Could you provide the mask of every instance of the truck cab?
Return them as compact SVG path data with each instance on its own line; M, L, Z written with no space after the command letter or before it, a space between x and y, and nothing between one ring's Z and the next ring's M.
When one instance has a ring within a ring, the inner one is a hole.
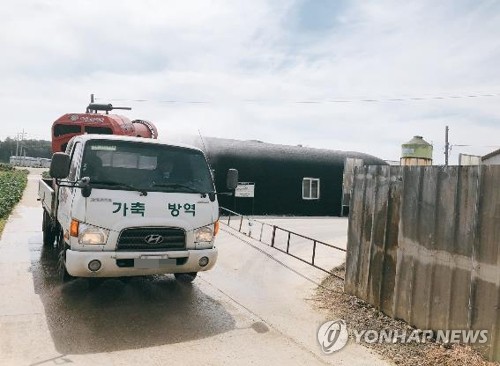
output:
M61 278L80 277L109 277L132 276L172 273L178 278L191 281L197 272L212 269L217 259L217 249L213 243L219 227L219 207L211 172L204 153L197 148L181 145L166 144L155 140L121 136L95 135L83 135L75 137L69 142L65 153L54 154L50 172L53 180L41 180L39 193L44 209L44 244L56 247ZM237 183L237 171L230 170L228 177L228 188L233 190Z

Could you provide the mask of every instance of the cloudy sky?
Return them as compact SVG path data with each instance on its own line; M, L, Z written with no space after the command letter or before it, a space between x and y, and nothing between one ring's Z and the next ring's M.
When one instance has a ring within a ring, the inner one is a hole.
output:
M451 162L456 163L458 153L483 154L500 147L500 2L475 0L434 1L344 0L214 0L196 1L138 0L134 1L50 0L5 0L0 9L0 104L3 120L0 138L13 137L24 128L29 138L50 138L50 124L63 113L84 111L92 92L99 101L133 107L128 117L148 119L156 123L162 137L184 132L239 139L255 139L268 142L367 152L385 159L399 160L400 145L417 134L434 144L434 159L439 163L443 161L445 125L450 125L450 141L453 145Z

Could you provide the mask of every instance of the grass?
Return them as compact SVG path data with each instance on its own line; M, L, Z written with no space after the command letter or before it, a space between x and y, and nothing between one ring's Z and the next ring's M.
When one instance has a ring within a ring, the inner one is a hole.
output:
M346 321L352 340L354 330L360 331L365 330L392 330L400 333L415 330L403 321L390 318L369 304L358 298L344 292L344 281L338 278L345 278L345 264L333 269L333 273L339 276L328 276L318 289L315 298L317 307L327 311L330 319L342 319ZM425 343L363 343L363 345L374 350L385 358L400 366L411 366L415 365L428 366L489 366L498 365L498 363L488 362L480 355L477 349L473 349L469 346L460 344L442 344L432 341Z
M8 217L4 218L1 218L0 221L0 239L3 232L5 226L7 222Z
M2 233L9 215L14 207L20 200L27 184L27 180L28 170L17 170L8 165L1 164L0 167L0 235Z

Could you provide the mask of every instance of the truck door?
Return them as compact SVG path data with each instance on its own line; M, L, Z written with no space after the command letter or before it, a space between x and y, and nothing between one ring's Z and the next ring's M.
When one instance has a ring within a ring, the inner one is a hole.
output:
M69 228L71 218L71 209L73 201L75 194L81 188L69 187L59 187L58 217L59 221L63 228ZM79 179L79 174L81 161L81 157L83 149L83 144L79 141L74 144L70 153L70 171L67 179L63 180L72 182Z

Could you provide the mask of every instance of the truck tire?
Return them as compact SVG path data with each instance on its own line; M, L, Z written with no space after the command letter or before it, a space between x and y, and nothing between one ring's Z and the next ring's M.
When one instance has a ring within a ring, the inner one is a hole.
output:
M65 263L66 259L66 249L68 249L68 245L65 243L62 230L59 233L57 240L56 255L57 253L57 275L61 283L65 283L75 278L67 272Z
M54 229L52 228L51 224L51 220L49 215L46 210L43 210L42 230L43 234L43 245L46 247L53 247L55 239L56 239L56 233Z
M197 272L192 272L190 273L175 273L174 275L177 281L185 283L192 283L196 277L197 276Z

